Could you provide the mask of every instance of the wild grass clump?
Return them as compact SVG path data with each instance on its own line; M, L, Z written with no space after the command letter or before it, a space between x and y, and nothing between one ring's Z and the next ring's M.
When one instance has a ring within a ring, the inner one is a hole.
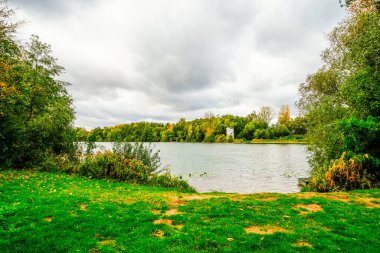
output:
M161 174L153 174L149 179L148 184L154 186L159 186L167 188L173 188L180 189L186 192L196 192L196 190L187 183L187 181L177 176L173 175L167 171L165 173Z
M83 149L79 149L75 155L70 155L53 156L46 158L45 162L41 165L40 169L46 171L64 172L70 174L77 174L92 178L100 179L102 178L128 182L133 183L171 188L175 188L182 191L189 192L195 192L195 189L189 185L186 181L169 173L166 167L162 167L159 155L159 151L155 151L151 145L145 145L142 143L129 144L131 143L114 144L113 151L107 150L103 152L99 151L95 153L87 148L83 154ZM166 171L165 174L161 172Z
M367 154L348 154L344 151L339 159L331 160L330 164L327 166L320 167L313 172L309 185L307 186L307 190L323 192L340 191L344 191L358 189L366 189L378 187L379 177L379 166L374 159Z

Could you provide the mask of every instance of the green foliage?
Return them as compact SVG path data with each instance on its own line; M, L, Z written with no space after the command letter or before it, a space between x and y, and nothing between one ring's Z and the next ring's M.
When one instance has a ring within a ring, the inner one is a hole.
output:
M284 125L277 124L273 126L271 130L273 136L279 137L280 138L285 136L289 136L291 133L291 131Z
M70 174L77 174L91 178L98 178L113 179L126 182L165 187L166 188L175 188L182 191L191 192L195 192L195 189L190 186L186 181L169 173L166 167L162 167L160 162L159 151L155 151L150 144L146 145L142 143L115 143L112 151L107 150L103 152L98 151L94 154L93 149L97 146L91 146L95 143L89 142L86 145L86 152L82 153L80 147L74 155L70 154L54 155L47 153L43 162L40 164L39 169L43 171L62 172Z
M147 184L153 186L157 186L167 188L171 188L179 190L185 192L196 192L196 190L192 187L184 180L180 177L175 176L168 172L164 172L166 173L158 174L152 174L147 183Z
M137 122L129 124L117 125L112 127L96 128L88 132L82 128L75 128L76 141L84 141L88 140L102 142L100 141L115 142L206 142L211 143L232 142L231 138L224 138L227 128L233 128L236 139L244 139L249 141L255 138L255 131L258 129L269 129L269 135L267 130L259 138L272 139L276 139L286 135L297 134L305 134L306 130L306 120L302 117L298 117L293 120L285 116L287 125L282 126L289 129L285 131L279 131L276 125L270 126L254 112L245 117L226 115L220 116L209 113L206 118L189 121L182 119L175 123L166 123L168 124L145 122ZM270 111L263 113L269 115Z
M246 125L243 131L243 135L245 139L250 140L254 138L254 135L256 130L260 130L268 128L268 124L265 121L261 120L253 120L247 124Z
M66 90L67 84L56 79L64 69L56 63L56 59L51 56L52 52L49 45L40 42L38 37L33 35L27 45L18 45L13 38L14 33L17 27L17 23L11 23L13 11L7 8L3 0L0 4L0 125L0 167L5 168L9 167L16 168L32 166L40 164L48 153L53 154L63 154L74 150L72 130L72 123L74 116L71 99Z
M155 151L153 146L151 144L137 143L132 144L130 143L114 143L113 148L113 153L120 156L131 159L141 161L147 169L149 173L158 173L165 169L160 167L162 166L159 154L159 150ZM161 168L161 171L158 170Z
M302 117L295 117L289 124L289 129L292 134L301 135L305 135L306 133L307 123L306 118Z
M357 0L350 6L351 15L332 31L329 36L331 46L323 52L322 57L324 64L320 70L308 77L305 83L299 87L300 97L298 105L307 120L307 138L310 144L309 149L312 155L310 162L314 171L313 176L316 180L322 180L330 167L325 165L331 160L343 162L340 157L342 153L353 154L368 154L375 165L380 158L380 153L378 145L380 124L380 30L379 22L380 18L379 9L373 8L374 0ZM373 168L379 168L375 166L371 169L366 169L369 178L377 178L377 171ZM352 189L356 187L362 187L361 182L348 187L342 185L342 188ZM340 172L334 175L340 176ZM371 186L377 185L372 182Z
M116 179L122 181L137 183L145 183L148 181L150 173L147 167L140 161L136 160L120 155L114 153L110 151L106 151L103 153L91 154L85 155L83 159L71 172L92 178L107 178Z
M380 126L376 119L372 117L369 117L365 120L352 117L348 119L344 119L339 122L339 132L341 132L343 137L342 140L342 152L346 150L351 151L355 153L362 153L367 152L371 155L375 157L380 157L380 149L378 141L380 140Z
M271 135L270 131L268 130L270 129L256 129L254 133L254 138L257 139L270 139Z

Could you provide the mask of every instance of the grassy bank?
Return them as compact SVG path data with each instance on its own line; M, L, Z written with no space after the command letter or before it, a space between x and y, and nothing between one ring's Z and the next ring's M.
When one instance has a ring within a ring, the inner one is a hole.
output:
M251 139L253 140L235 139L232 143L239 144L284 144L308 144L308 142L304 137L303 135L298 135L297 137L294 136L290 136L277 139Z
M308 144L308 142L304 140L290 139L279 139L275 140L267 139L254 139L249 143L256 144Z
M212 194L186 194L171 190L154 187L147 187L103 180L93 180L77 176L23 171L19 172L3 171L0 175L0 252L169 252L190 252L196 250L203 252L247 252L251 251L274 252L374 252L380 248L380 224L380 190L355 191L348 193L320 194L312 193L286 194L255 194L249 195L216 193Z

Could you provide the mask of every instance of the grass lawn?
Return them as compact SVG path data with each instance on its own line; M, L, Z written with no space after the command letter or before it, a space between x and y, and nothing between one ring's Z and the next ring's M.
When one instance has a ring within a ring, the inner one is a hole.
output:
M380 248L380 190L355 191L348 193L321 194L311 193L287 194L253 194L249 195L216 193L210 194L188 194L160 188L139 186L104 180L92 180L78 176L24 171L0 171L0 252L169 252L252 252L377 252Z

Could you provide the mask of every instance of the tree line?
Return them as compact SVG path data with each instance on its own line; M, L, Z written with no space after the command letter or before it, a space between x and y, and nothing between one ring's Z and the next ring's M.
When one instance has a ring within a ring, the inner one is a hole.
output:
M274 115L272 107L266 106L262 107L258 113L254 111L250 114L246 116L222 115L223 116L215 115L210 112L206 113L203 118L187 121L183 118L175 123L164 123L138 122L107 127L102 128L98 127L88 131L83 128L75 128L76 141L119 142L132 142L136 141L145 142L208 142L212 143L233 142L232 138L226 135L226 129L230 128L234 129L235 138L244 141L250 141L253 139L279 139L283 138L298 139L302 139L306 131L306 120L302 117L291 118L290 110L289 106L285 105L281 109L278 115L278 119L275 124L271 124Z

